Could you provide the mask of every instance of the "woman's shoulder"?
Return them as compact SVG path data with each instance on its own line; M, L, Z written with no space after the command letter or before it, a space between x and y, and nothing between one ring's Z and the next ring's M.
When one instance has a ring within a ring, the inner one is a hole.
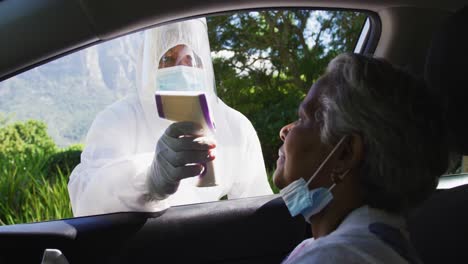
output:
M332 232L331 234L315 240L313 239L304 240L300 245L298 245L291 255L295 254L296 261L290 263L313 263L314 260L318 263L406 263L402 257L390 247L380 240L366 228L360 227L354 227L342 232Z
M296 247L285 262L286 263L378 263L375 258L362 251L348 240L342 238L340 239L325 237L317 240L309 239L304 241Z

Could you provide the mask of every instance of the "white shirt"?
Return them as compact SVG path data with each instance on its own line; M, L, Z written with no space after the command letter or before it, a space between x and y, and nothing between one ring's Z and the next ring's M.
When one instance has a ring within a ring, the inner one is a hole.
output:
M370 231L369 226L375 223L385 224L392 229L399 231L406 242L409 241L405 220L401 217L390 214L380 210L364 206L351 212L338 227L335 231L326 236L316 239L306 239L297 246L283 263L364 263L389 263L396 264L409 262L404 258L393 248L374 233Z

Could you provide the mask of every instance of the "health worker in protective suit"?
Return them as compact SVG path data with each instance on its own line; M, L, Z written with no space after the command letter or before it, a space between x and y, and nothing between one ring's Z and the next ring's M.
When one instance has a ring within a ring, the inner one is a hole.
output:
M215 201L226 195L229 199L272 194L267 178L260 143L255 130L249 120L239 112L229 107L216 96L214 84L214 75L210 52L206 19L196 19L162 26L145 32L142 62L138 72L137 95L126 98L111 105L97 115L87 135L85 148L81 156L81 162L72 172L68 186L74 216L90 215L123 211L159 211L173 205ZM172 122L158 117L154 93L159 90L205 91L210 110L216 123L215 141L199 125L189 122ZM215 165L218 169L216 176L217 186L209 187L196 187L197 179L204 169L203 164L214 159Z

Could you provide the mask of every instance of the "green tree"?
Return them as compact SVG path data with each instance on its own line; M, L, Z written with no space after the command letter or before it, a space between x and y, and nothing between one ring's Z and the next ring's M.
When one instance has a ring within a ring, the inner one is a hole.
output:
M71 174L71 171L80 163L80 159L82 151L84 146L81 144L74 144L66 148L58 150L57 152L51 155L47 160L44 170L45 174L50 178L64 173L67 175Z
M68 157L76 152L80 151L80 146L74 146L64 150L59 150L54 142L47 132L47 126L41 121L30 120L25 122L18 122L5 125L0 128L0 224L12 224L63 218L72 216L68 195L67 186L69 172L64 170L68 168L71 160L62 161L61 157ZM55 168L54 174L46 172L48 167Z
M54 141L47 133L47 128L46 124L40 121L32 120L24 122L18 122L7 125L0 128L0 163L2 166L20 169L26 169L32 163L31 158L37 158L43 160L43 158L48 156L57 151L57 148Z
M297 107L311 86L323 72L329 61L340 53L353 50L366 16L362 13L342 11L276 10L259 12L237 13L231 16L216 16L208 19L209 34L212 52L222 52L228 56L218 56L213 60L218 94L227 104L237 109L248 117L256 129L262 144L263 153L268 169L273 168L277 157L277 150L281 143L278 137L279 129L296 118Z

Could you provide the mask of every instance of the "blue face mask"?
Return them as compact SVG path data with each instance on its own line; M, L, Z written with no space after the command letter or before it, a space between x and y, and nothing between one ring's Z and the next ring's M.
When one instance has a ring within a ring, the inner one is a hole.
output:
M318 213L326 207L330 203L333 198L331 191L335 186L335 182L329 189L321 187L312 190L308 190L308 186L312 180L316 177L322 168L342 143L347 136L344 136L325 159L307 182L302 178L299 179L291 183L280 191L280 193L290 213L293 217L302 214L306 221L310 223L310 217ZM342 174L340 178L342 178L350 171L348 170Z
M206 91L207 88L205 84L205 71L202 69L194 67L182 66L175 66L171 67L158 69L156 76L156 90L159 91Z

